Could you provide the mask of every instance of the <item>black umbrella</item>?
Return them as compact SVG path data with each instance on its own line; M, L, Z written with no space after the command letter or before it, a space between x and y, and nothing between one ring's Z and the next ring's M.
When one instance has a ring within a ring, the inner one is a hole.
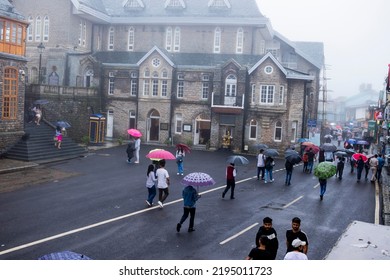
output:
M254 146L258 149L264 149L262 150L268 149L268 146L265 144L257 144Z
M62 128L70 128L71 126L68 122L64 121L57 121L56 124L56 126L58 126Z
M297 154L291 153L292 154L287 154L285 157L286 160L293 164L297 164L301 162L302 161L301 157Z
M334 144L328 143L325 143L319 147L326 152L333 152L337 150L337 148Z
M277 157L279 154L277 150L275 149L274 149L268 148L270 149L266 149L263 154L266 156L275 157Z
M37 99L39 100L35 100L33 103L33 104L40 105L48 104L50 102L48 100L42 99Z
M245 165L249 164L249 160L246 157L238 155L232 155L227 158L227 163L232 163L241 165Z

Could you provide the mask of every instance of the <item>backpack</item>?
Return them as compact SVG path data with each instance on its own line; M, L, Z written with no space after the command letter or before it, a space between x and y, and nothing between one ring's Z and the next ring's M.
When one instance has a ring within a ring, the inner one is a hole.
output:
M265 168L267 169L271 169L275 164L273 159L269 157L267 157L265 161Z

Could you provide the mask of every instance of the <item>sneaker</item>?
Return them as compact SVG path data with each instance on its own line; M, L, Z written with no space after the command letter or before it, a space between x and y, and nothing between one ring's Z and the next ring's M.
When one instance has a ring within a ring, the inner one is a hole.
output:
M225 193L223 191L222 196L223 199L225 197Z
M162 207L163 209L163 203L160 201L158 201L158 203L161 209Z
M138 164L139 164L139 161L136 161L133 163Z
M323 198L323 195L320 195L320 199L322 202Z
M179 232L180 232L181 226L181 225L179 222L176 227L176 231Z
M271 182L274 182L274 179L272 179Z
M153 205L147 200L145 200L146 204L150 207Z
M264 181L264 183L267 183L267 181Z
M183 176L185 174L182 173L179 175Z
M188 232L192 232L196 230L194 228L190 228L189 227Z
M179 173L176 174L179 175Z

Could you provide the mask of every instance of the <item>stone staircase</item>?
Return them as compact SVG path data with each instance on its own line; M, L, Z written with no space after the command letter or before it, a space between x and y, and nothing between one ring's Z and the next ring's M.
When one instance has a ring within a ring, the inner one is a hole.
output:
M34 122L25 124L25 131L26 135L14 146L6 152L5 157L11 159L26 161L32 161L40 163L59 161L79 157L85 155L88 151L68 137L64 136L62 142L61 149L57 149L54 145L54 141L53 138L55 134L55 129L51 126L43 121L41 123L38 127Z

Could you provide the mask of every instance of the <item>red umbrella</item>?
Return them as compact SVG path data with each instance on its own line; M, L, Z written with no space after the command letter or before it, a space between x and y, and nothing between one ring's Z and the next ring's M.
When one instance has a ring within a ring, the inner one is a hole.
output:
M152 160L163 160L161 159L170 160L175 160L176 158L172 153L163 149L157 149L159 150L154 150L149 152L146 156L148 158Z
M321 149L317 146L313 144L314 145L309 146L308 145L305 149L306 152L310 150L311 148L314 154L315 154L319 152L320 150Z
M314 143L307 141L300 144L303 146L311 146L316 145Z
M191 151L190 147L184 144L180 143L176 145L176 147L177 149L182 148L185 153L190 153Z
M365 163L368 159L366 155L360 153L356 153L352 155L352 158L356 161L362 157L362 158Z
M139 130L135 129L128 129L127 131L129 135L134 136L132 137L137 137L137 138L142 136L142 134Z

